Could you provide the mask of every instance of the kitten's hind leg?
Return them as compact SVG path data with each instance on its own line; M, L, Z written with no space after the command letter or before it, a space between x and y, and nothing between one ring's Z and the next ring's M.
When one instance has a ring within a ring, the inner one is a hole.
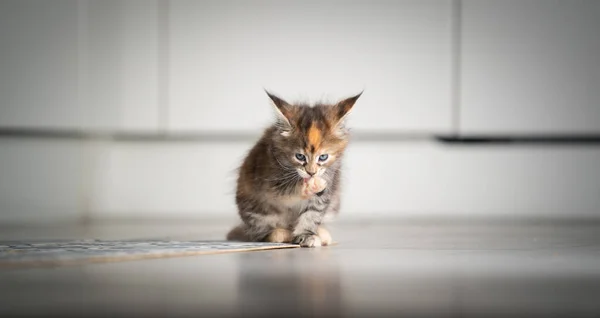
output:
M246 235L246 231L244 227L244 225L239 225L230 230L226 237L227 241L238 241L245 242L250 241L249 237Z
M264 240L265 242L280 243L291 243L293 237L291 231L283 228L275 228L271 233L266 236ZM249 242L253 241L250 236L248 232L253 232L248 230L244 224L235 227L227 234L226 238L228 241L232 241Z
M289 230L281 228L275 228L267 237L265 240L268 242L277 243L291 243L292 239L292 234Z
M330 245L333 241L331 235L328 230L321 226L319 226L317 230L317 234L321 240L321 244L324 246Z

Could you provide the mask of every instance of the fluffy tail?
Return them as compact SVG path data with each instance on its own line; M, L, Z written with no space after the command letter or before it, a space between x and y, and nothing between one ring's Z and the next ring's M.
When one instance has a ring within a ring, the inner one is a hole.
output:
M226 237L227 241L235 241L248 242L249 240L244 230L244 226L243 225L239 225L230 230Z

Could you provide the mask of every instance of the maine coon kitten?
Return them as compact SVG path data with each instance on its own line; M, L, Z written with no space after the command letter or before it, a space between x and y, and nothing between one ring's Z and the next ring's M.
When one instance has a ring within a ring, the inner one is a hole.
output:
M331 105L295 105L267 92L275 107L278 119L271 127L267 128L262 136L246 157L240 169L237 182L236 201L238 211L243 223L229 232L227 236L228 240L258 241L295 243L305 247L313 247L330 244L332 240L328 232L321 225L326 215L336 215L340 207L340 173L342 158L348 142L348 133L344 126L344 120L362 93Z

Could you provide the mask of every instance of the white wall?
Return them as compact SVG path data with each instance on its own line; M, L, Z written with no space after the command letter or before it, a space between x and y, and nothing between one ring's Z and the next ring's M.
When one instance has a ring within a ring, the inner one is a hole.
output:
M600 38L597 33L600 28L600 2L592 0L558 1L534 0L517 0L495 1L467 0L462 3L462 20L461 79L461 134L600 134Z
M159 122L158 66L158 1L122 0L55 0L51 1L7 0L0 3L0 97L0 128L114 131L157 131Z
M214 142L161 142L105 141L90 143L50 140L40 141L0 139L0 209L3 222L39 222L90 219L149 219L172 220L214 218L236 219L234 200L236 169L251 143L242 141ZM597 217L600 204L600 148L581 146L452 146L426 141L382 142L355 141L349 148L345 164L342 219L390 217L481 217L485 216L534 217Z
M81 93L86 112L84 127L91 130L114 131L156 132L160 127L159 115L161 110L159 80L159 39L158 28L159 6L157 0L92 0L79 2L80 11L80 55L81 63L80 72L82 89Z
M451 0L419 0L358 2L338 1L205 1L173 0L169 8L169 130L176 131L234 130L252 131L264 125L270 113L263 86L291 100L333 100L353 95L365 89L361 101L364 107L357 108L353 126L357 129L389 131L451 132Z
M184 132L228 131L254 131L264 126L271 111L262 88L267 88L292 101L300 99L333 101L366 90L361 101L369 106L358 109L354 125L358 129L430 133L451 133L451 54L452 8L450 0L418 0L363 2L348 3L343 1L218 1L64 0L53 2L30 0L7 0L0 4L1 81L0 127L74 129L89 131Z
M600 149L574 146L560 147L494 147L446 146L431 142L368 142L356 141L348 150L344 176L344 195L342 217L346 218L391 216L396 217L433 216L540 216L544 217L577 216L597 216L600 203ZM124 142L107 148L102 172L97 179L93 218L121 218L136 217L169 218L236 217L234 201L236 169L251 142L205 143L155 143L135 144Z
M55 128L80 128L84 112L78 106L79 101L78 88L78 9L76 0L42 1L0 1L0 127Z
M366 89L349 122L357 133L377 133L384 137L412 134L527 134L598 133L600 129L598 40L594 33L600 28L600 6L593 0L564 3L539 0L515 1L419 0L366 2L307 1L59 0L55 1L9 0L0 2L0 129L75 130L82 133L136 133L142 139L20 137L0 135L0 223L122 218L235 218L234 193L235 168L272 113L262 87L269 88L289 99L334 99ZM413 216L598 216L600 203L600 148L594 145L450 146L425 140L369 141L359 139L352 143L347 157L342 217ZM200 134L198 140L161 140L161 135ZM237 134L239 141L219 139L223 134Z
M83 206L84 185L85 181L84 164L85 156L80 142L67 140L63 141L31 140L0 138L0 223L21 223L74 222L80 219Z

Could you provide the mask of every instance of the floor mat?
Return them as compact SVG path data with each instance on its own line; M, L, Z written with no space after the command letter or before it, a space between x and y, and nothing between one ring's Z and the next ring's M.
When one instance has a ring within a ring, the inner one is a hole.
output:
M0 242L0 268L15 268L45 266L55 266L70 265L100 262L109 262L171 257L188 256L237 252L262 250L299 247L298 245L274 243L241 242L219 241L173 241L157 240L117 241L81 240L79 241L46 241L24 242Z

